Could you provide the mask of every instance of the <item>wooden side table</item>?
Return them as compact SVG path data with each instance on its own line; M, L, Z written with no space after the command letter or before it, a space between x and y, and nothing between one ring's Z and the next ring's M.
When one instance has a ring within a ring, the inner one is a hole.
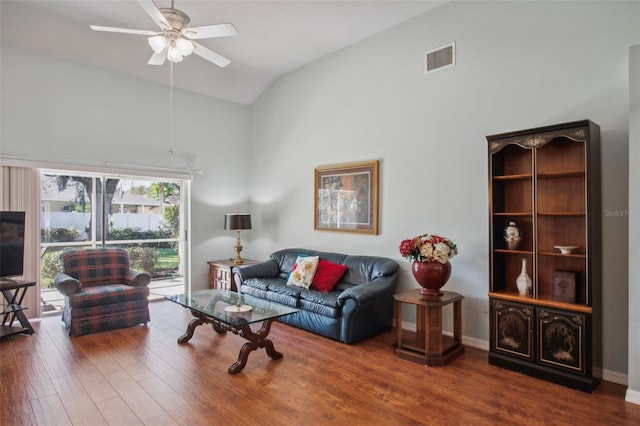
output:
M464 347L461 343L461 302L464 297L457 293L446 291L440 296L423 296L420 292L420 288L394 295L396 311L396 341L394 345L396 355L401 358L429 366L443 366L464 353ZM417 330L415 333L402 329L402 303L415 305L417 314L416 325ZM442 317L443 307L449 304L453 304L453 310L454 330L453 337L442 334Z
M35 286L36 281L13 280L0 282L0 288L4 301L2 304L2 324L0 327L0 340L12 335L24 333L25 334L33 334L34 330L24 312L25 308L21 304L26 293L28 287ZM17 320L21 326L14 326L13 323Z
M241 266L258 263L258 260L247 259L243 259L245 262L239 265L234 264L233 259L225 259L223 260L208 261L209 267L209 280L210 288L212 289L216 288L230 290L236 292L237 290L236 284L232 272L232 267Z

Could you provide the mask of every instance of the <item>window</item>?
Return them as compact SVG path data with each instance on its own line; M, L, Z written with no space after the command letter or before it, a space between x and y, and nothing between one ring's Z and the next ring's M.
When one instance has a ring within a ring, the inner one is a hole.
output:
M188 183L180 180L157 179L41 170L41 276L43 312L57 310L63 305L62 296L55 288L54 280L61 269L59 257L61 251L66 248L117 246L127 248L130 253L132 268L146 271L152 276L151 293L157 297L167 294L183 292L185 279L185 223L181 206L185 205L186 191L183 190Z

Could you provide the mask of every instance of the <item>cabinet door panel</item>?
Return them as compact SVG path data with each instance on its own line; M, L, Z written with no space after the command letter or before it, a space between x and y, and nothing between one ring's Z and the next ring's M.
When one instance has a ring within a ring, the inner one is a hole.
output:
M492 331L491 348L493 352L502 353L528 360L533 360L533 313L531 307L506 302L498 300L492 300L492 312L494 329Z
M553 311L546 309L538 309L538 328L539 332L538 355L540 363L551 367L575 373L585 374L585 335L587 323L586 316L573 313L565 313Z

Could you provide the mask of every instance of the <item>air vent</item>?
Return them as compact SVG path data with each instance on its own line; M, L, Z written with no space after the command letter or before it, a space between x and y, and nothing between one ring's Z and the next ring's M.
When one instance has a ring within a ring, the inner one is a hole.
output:
M439 47L425 53L424 60L424 74L450 67L455 65L455 41L447 45Z

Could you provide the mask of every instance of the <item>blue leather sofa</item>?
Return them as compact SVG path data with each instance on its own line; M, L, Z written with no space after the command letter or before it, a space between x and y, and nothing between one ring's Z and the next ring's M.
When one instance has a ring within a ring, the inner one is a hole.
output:
M289 248L272 253L268 261L255 264L237 267L232 270L239 292L298 308L298 313L282 317L280 321L344 343L350 344L379 334L389 330L392 326L394 305L393 295L395 290L399 266L394 260L382 257L368 256L356 256L330 252L321 252L300 248ZM332 291L323 292L285 284L297 258L300 254L310 256L317 256L331 262L344 265L348 268L341 280Z

